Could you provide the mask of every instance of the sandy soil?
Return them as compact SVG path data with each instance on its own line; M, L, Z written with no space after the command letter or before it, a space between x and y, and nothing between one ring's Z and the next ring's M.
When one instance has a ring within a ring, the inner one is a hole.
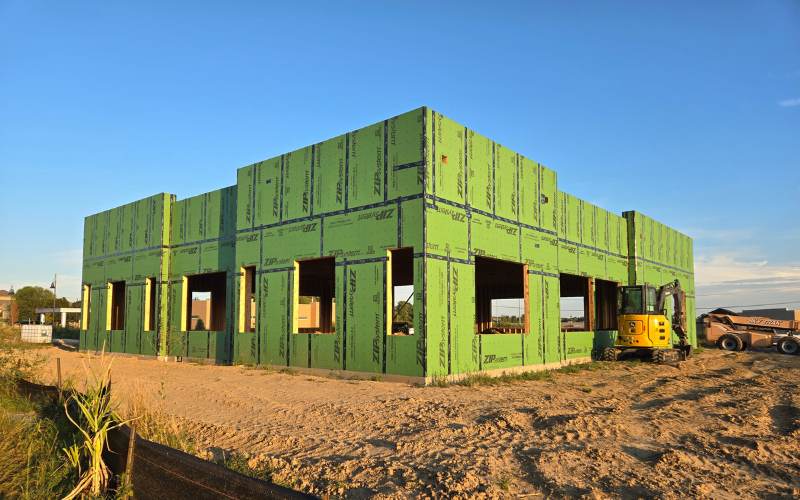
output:
M671 497L744 498L800 495L800 395L800 358L770 353L727 353L709 349L678 367L621 362L602 370L556 375L552 381L513 382L497 387L419 387L387 382L343 380L246 368L173 363L116 356L112 366L114 392L122 399L145 396L147 403L179 418L211 455L227 449L250 453L253 463L266 462L277 471L276 477L312 493L362 497L404 498L411 496L455 497ZM82 379L87 355L53 349L46 351L51 358L47 372L54 374L54 357L61 357L64 373Z

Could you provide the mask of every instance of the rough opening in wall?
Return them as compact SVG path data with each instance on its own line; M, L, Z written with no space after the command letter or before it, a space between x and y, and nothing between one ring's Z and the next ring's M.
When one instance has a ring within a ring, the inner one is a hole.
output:
M144 321L144 327L145 331L154 331L156 328L156 318L157 314L156 303L156 297L157 293L156 284L156 278L151 277L146 279L145 284L145 298Z
M596 326L596 330L617 330L617 283L610 281L596 279L595 282L595 292Z
M561 331L565 332L576 331L585 331L590 329L589 320L591 316L589 295L590 285L590 279L586 277L568 274L561 274L559 279L560 291L560 303Z
M389 302L391 306L391 328L390 333L394 335L414 335L414 296L415 292L414 281L413 247L406 247L389 251L390 269L390 280L388 294Z
M91 309L91 285L85 283L82 287L82 299L81 322L81 330L88 330L89 326Z
M295 332L302 333L329 334L335 333L336 326L335 321L336 292L335 281L335 259L330 257L316 259L297 261L297 286L294 293L296 310L295 317Z
M242 333L251 333L256 331L256 318L257 314L256 293L256 266L242 267L240 295L241 299L240 305L241 309L240 318L240 327L239 331Z
M111 288L110 317L110 325L109 330L124 330L125 326L125 313L126 285L125 281L116 281L109 284Z
M225 272L210 273L188 276L186 280L187 286L187 292L186 296L188 301L187 309L191 313L187 315L187 323L185 327L187 331L224 331L226 324L226 305L227 281Z
M519 334L528 332L528 311L527 266L519 263L489 258L475 257L475 276L476 334Z

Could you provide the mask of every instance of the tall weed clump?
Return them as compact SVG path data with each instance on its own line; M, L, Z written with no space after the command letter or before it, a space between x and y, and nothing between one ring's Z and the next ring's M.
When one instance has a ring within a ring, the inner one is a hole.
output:
M108 436L109 432L125 424L117 415L117 406L111 397L110 365L106 365L99 374L92 372L88 379L84 393L73 392L64 403L65 413L70 422L75 426L82 437L82 441L64 449L65 454L70 464L78 471L79 479L75 487L64 499L68 500L80 496L98 497L107 491L112 475L102 456L103 452L108 448Z

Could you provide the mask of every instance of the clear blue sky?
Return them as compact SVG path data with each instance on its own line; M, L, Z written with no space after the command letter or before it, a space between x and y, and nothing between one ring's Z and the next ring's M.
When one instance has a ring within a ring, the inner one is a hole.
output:
M800 301L800 3L795 1L613 2L437 2L323 2L288 8L294 2L84 2L0 0L0 288L49 283L53 273L60 273L63 293L76 298L79 291L83 217L160 191L183 197L234 184L236 168L426 104L557 171L560 188L615 211L637 209L695 237L699 306Z

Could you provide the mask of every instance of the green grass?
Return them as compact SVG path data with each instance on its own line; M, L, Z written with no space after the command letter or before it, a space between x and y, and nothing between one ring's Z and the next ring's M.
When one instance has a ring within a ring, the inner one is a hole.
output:
M497 486L503 491L507 491L510 489L511 481L509 478L504 476L500 478L497 482Z
M78 436L64 416L59 403L55 398L42 397L32 398L23 395L17 391L15 380L3 376L0 380L0 497L32 499L47 498L60 498L68 494L77 480L76 470L69 466L62 450L78 441Z
M281 477L278 472L269 465L266 460L252 459L247 454L234 451L223 452L222 456L214 462L243 475L289 488L296 488L300 486L299 484L291 484L297 480L292 478Z
M530 381L546 381L550 382L554 381L554 376L558 374L570 375L579 373L585 371L593 371L609 369L614 366L614 363L596 361L585 363L565 366L554 370L548 370L532 371L513 373L503 373L499 375L493 376L482 373L471 373L458 380L450 381L444 376L434 376L431 381L430 385L434 387L467 386L465 387L482 386L493 386L504 385L517 382Z
M270 482L273 482L273 470L267 464L262 461L251 461L247 455L236 452L224 452L221 458L217 463L246 476Z
M176 420L163 413L140 408L136 413L136 417L130 417L134 420L128 425L134 426L137 434L145 439L165 445L185 452L191 454L197 454L197 445L192 435L182 428Z

